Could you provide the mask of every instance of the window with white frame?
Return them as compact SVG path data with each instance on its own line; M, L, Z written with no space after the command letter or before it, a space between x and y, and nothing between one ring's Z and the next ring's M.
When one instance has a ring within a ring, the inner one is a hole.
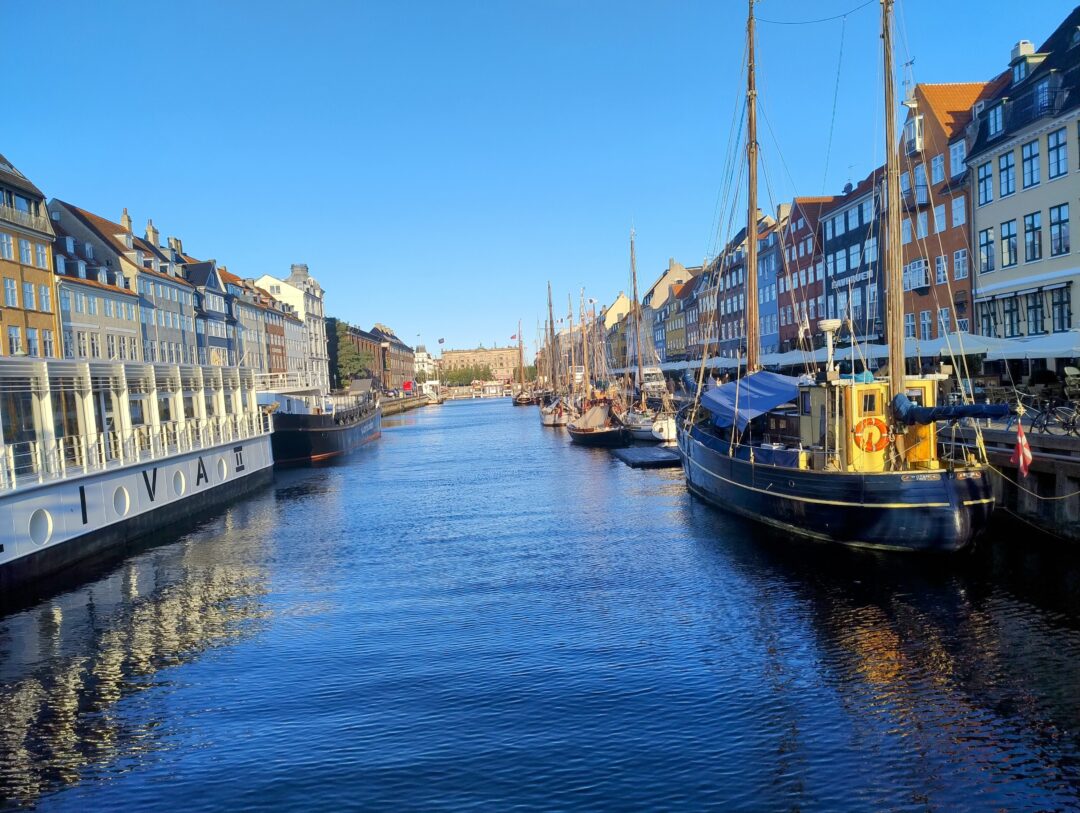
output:
M988 114L988 136L993 137L999 135L1003 130L1003 114L1004 104L1000 103L991 108Z
M945 161L944 154L937 154L931 161L931 183L936 184L941 183L944 179L945 175L944 164Z
M928 213L924 210L917 213L916 222L916 236L920 239L925 238L928 233Z
M936 284L945 284L948 280L948 268L947 257L944 255L940 255L935 258L935 280Z
M932 314L930 310L924 310L920 312L920 340L930 340L932 337Z
M945 230L946 226L945 204L939 204L934 209L934 232L939 233Z
M966 168L966 142L961 140L950 145L949 149L950 153L950 176L954 177L964 172Z
M961 249L954 252L953 257L954 280L959 280L966 279L968 275L968 254L967 249Z
M949 333L951 329L950 318L950 310L947 306L938 310L938 323L939 333Z
M910 312L904 314L905 336L907 338L915 338L915 314Z
M951 203L952 207L952 225L954 228L962 225L966 222L966 199L963 194L952 199Z

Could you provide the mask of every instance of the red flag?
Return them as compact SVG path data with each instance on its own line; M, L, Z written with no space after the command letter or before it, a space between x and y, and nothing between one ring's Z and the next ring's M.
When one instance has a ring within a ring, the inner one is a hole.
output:
M511 340L516 340L517 336L517 334L515 334L510 337Z
M1026 438L1019 419L1017 425L1017 441L1014 453L1010 459L1011 463L1018 466L1020 475L1024 477L1028 475L1030 465L1033 459L1029 444Z

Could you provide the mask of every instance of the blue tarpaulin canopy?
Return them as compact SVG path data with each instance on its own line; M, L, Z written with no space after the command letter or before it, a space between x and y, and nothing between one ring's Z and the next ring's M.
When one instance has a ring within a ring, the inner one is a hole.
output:
M764 371L759 371L718 387L708 390L702 397L701 403L712 413L715 425L721 428L736 425L740 433L751 420L780 405L797 400L799 378Z

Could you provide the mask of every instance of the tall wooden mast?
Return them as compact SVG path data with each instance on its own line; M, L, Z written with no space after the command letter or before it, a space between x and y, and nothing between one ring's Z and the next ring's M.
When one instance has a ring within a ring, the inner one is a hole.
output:
M632 310L634 318L635 336L635 352L637 372L637 383L639 388L642 408L646 405L642 362L641 357L642 352L641 331L641 317L637 286L636 270L635 233L632 227L630 235L630 258L632 278L632 293L633 297Z
M754 34L755 30L754 7L755 0L748 0L749 8L747 29L748 39L747 108L748 211L746 232L747 246L745 273L747 372L756 371L759 367L760 337L757 293L757 224L758 218L757 191L758 145L756 138L756 94Z
M517 337L519 344L519 381L520 393L524 393L525 387L524 359L523 346L523 339L521 327L521 322L519 319L519 324Z
M582 288L581 294L580 311L580 317L582 332L582 350L584 374L584 398L588 401L592 392L589 358L588 323L584 306L584 293Z
M555 393L558 391L557 379L558 365L556 355L556 343L554 325L552 300L551 285L549 280L548 285L548 323L547 336L549 368L549 385Z
M576 395L576 366L575 343L572 302L571 296L568 292L568 319L569 327L570 363L568 371L568 387L572 397Z
M889 357L889 385L890 401L905 391L904 324L904 303L902 293L902 281L900 227L899 157L895 148L896 128L895 82L893 62L892 26L894 0L882 0L882 25L885 120L886 165L884 199L884 220L885 238L881 241L884 251L883 263L886 306L886 328Z

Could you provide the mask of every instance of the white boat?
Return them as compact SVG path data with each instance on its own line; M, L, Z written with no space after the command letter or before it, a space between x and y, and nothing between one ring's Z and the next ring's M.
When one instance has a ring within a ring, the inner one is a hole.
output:
M551 427L566 426L570 418L569 411L563 403L562 399L556 399L551 403L541 407L540 411L541 425Z
M5 358L0 360L0 596L25 587L37 587L44 579L83 560L119 551L127 542L182 521L239 496L272 479L271 418L257 403L253 371L236 367Z
M677 440L677 423L675 414L660 414L652 425L652 434L654 439L666 444L674 444Z
M620 419L629 431L634 440L655 443L656 439L653 434L653 426L656 419L656 414L648 410L643 411L639 408L634 408L621 415Z

